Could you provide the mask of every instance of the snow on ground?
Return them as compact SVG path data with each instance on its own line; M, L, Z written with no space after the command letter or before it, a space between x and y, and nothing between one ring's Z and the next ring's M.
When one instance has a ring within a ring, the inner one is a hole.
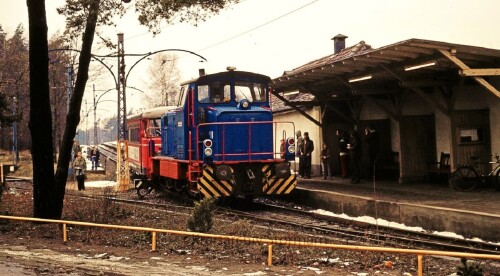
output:
M116 186L117 184L117 182L115 181L108 181L104 180L106 181L85 181L85 187L95 187L99 188L104 187Z
M486 242L478 238L468 239L461 235L451 232L428 231L420 227L411 227L404 224L389 221L382 219L376 219L372 217L366 216L355 217L351 217L345 214L338 214L328 211L320 209L310 211L310 212L326 216L338 217L343 219L368 223L375 225L400 229L417 232L429 233L440 236L469 240L477 242ZM500 243L494 243L488 242L488 243L500 245Z

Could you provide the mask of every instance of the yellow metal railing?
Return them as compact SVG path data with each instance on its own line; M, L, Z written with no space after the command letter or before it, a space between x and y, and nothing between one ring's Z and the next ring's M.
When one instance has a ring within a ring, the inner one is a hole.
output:
M151 250L156 252L157 233L162 233L197 237L214 238L219 239L267 244L268 248L268 258L267 265L272 267L272 253L273 245L281 245L325 248L364 251L383 252L407 254L415 254L417 257L417 275L423 276L423 256L427 255L485 259L500 260L500 254L479 254L458 252L446 251L407 249L348 245L333 244L279 240L222 235L183 231L143 227L105 224L62 220L44 219L0 215L0 219L41 222L62 224L63 234L63 241L67 243L67 225L74 225L105 228L128 230L151 232L152 236Z

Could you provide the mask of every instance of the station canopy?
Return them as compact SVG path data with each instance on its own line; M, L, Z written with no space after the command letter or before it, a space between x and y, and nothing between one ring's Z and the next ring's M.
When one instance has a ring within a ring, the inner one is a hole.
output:
M272 93L279 99L292 106L318 105L326 101L351 100L369 98L373 100L410 93L417 93L429 102L437 103L428 95L440 91L449 97L453 94L452 87L456 85L471 82L477 83L496 96L500 98L500 91L490 83L492 79L500 77L500 50L486 48L418 39L410 39L390 45L374 49L363 41L342 50L337 53L315 60L289 71L285 71L283 75L272 80ZM314 95L311 101L292 101L283 95L295 91ZM438 104L438 108L447 109Z

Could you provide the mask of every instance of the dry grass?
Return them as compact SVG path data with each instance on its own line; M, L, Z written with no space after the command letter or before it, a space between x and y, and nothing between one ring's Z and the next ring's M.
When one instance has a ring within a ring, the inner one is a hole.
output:
M109 189L89 189L84 193L68 190L64 202L63 219L101 223L150 227L186 231L191 211L153 209L146 206L120 204L110 199L114 197L132 197L133 191L126 194L118 194ZM285 266L315 266L331 272L340 270L342 275L355 271L362 271L372 273L379 271L387 275L401 275L405 272L411 272L416 267L415 256L318 249L304 247L276 246L273 249L273 264ZM187 255L194 260L231 263L236 265L241 264L264 264L267 259L267 246L262 244L212 239L204 239L173 235L158 235L157 246L158 254ZM85 244L86 248L105 247L113 250L122 256L129 254L131 250L135 252L149 252L152 233L84 227L70 227L67 235L71 244ZM234 219L233 217L216 216L210 233L227 235L312 242L331 242L330 238L312 233L305 233L299 228L267 224L261 225L251 221ZM0 221L0 233L11 236L13 241L26 239L42 248L61 238L60 226L7 221ZM33 202L31 190L11 190L3 194L0 204L0 214L20 216L32 216ZM426 265L428 275L448 275L455 271L456 265L451 262L428 259ZM16 175L24 176L32 161L26 162L26 153L22 153L22 161ZM396 265L389 269L380 264L387 260L392 260ZM88 176L98 178L107 176L95 174ZM80 196L85 194L94 196L91 198ZM155 200L161 201L161 197Z
M12 172L9 173L9 175L15 176L32 177L33 168L32 163L31 155L30 151L25 150L27 151L21 151L19 154L19 161L17 165L18 165L16 171ZM8 151L2 150L0 150L0 162L4 164L14 164L14 157L13 153Z

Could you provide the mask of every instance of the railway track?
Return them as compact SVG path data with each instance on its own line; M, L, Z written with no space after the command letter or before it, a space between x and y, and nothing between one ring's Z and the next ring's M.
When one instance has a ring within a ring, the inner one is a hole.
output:
M232 212L243 218L251 218L266 221L284 224L290 224L326 237L336 237L335 240L340 242L383 246L426 249L464 252L484 254L500 254L500 245L486 242L442 236L430 233L426 233L376 225L329 216L314 213L304 207L285 207L267 203L262 203L264 211L253 212L249 212L233 210Z
M100 143L99 148L100 154L106 156L106 158L116 163L116 142L109 142L101 144Z
M243 210L234 208L234 205L241 206L239 202L233 202L233 207L218 207L216 213L232 221L236 219L244 219L275 227L279 225L300 229L301 233L306 233L308 238L301 241L314 242L320 242L393 247L452 251L486 254L500 254L500 248L498 244L440 236L434 234L411 231L345 220L313 213L305 207L291 206L284 206L271 202L263 202L255 201L248 211L248 206ZM162 201L161 203L115 197L111 197L110 200L118 203L135 205L157 210L167 210L171 212L173 208L179 212L190 213L192 208L184 199L184 203ZM81 194L75 195L68 192L67 196L82 196ZM83 195L87 197L97 199L101 197ZM16 186L16 189L27 189L27 187ZM9 177L7 181L20 181ZM29 181L23 178L21 181Z

